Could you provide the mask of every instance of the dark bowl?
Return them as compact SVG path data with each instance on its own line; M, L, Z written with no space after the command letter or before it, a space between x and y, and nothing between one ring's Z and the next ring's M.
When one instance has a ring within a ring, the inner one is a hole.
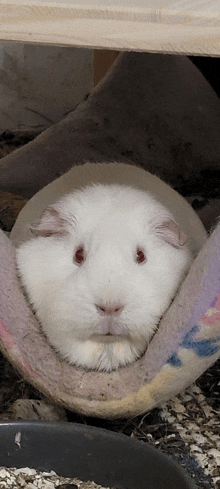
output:
M195 489L195 485L180 467L168 457L148 444L126 436L103 429L72 423L15 421L17 422L0 422L0 466L13 467L29 467L45 471L55 470L59 476L76 477L82 480L93 480L101 485L123 489ZM15 441L15 435L20 432L20 447Z

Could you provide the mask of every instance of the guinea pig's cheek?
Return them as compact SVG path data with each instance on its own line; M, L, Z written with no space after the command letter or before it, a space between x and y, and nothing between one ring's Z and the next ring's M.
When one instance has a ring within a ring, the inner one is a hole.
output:
M61 335L66 334L68 339L75 338L84 339L88 338L90 334L92 311L89 305L89 301L86 292L78 289L69 279L67 282L60 283L58 288L51 290L46 296L45 294L43 303L41 303L38 316L43 326L47 323L47 329L53 333L56 330Z

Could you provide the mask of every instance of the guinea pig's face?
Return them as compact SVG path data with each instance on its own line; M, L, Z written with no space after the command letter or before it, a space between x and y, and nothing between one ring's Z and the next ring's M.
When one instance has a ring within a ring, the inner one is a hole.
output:
M17 262L21 279L42 326L50 342L60 354L70 362L84 367L109 371L131 362L144 353L162 315L167 308L177 289L189 265L190 257L185 237L164 207L145 192L115 185L109 186L97 185L68 195L46 210L34 231L36 237L21 246L17 252Z

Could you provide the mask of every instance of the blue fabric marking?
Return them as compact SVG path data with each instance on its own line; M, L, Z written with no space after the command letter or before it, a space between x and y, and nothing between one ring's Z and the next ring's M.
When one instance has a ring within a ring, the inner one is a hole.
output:
M193 340L193 335L199 331L199 327L196 325L187 333L186 334L181 344L184 348L192 348Z
M215 338L207 340L200 340L194 341L193 338L194 334L199 331L199 328L196 324L191 330L190 332L186 334L180 346L181 346L188 349L192 349L197 355L202 356L210 356L215 353L219 350L219 346L215 344L219 339L220 338Z
M193 340L194 334L199 331L199 328L196 324L185 336L181 344L180 343L180 348L192 349L198 356L203 357L211 356L219 351L220 346L216 344L220 339L220 337L207 340L199 340L195 341ZM179 367L183 364L178 356L177 352L174 352L166 362L175 367Z
M173 366L176 367L180 367L182 364L181 360L178 357L177 353L175 353L171 355L167 361L167 363L168 363Z
M215 353L219 350L219 346L217 344L216 346L217 339L212 339L210 340L201 340L196 342L192 342L191 345L183 345L184 347L188 349L192 349L197 355L202 356L204 357L213 355Z

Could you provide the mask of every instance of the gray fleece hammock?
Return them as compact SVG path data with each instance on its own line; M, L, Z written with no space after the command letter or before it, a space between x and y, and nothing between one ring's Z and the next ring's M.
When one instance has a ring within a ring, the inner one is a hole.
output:
M207 240L202 226L197 218L195 237L202 247L176 297L161 321L159 327L144 356L136 362L111 373L85 371L60 360L41 333L40 328L24 296L16 274L14 255L14 243L24 240L28 222L40 214L45 205L67 191L73 182L76 187L85 183L85 178L93 181L93 175L88 168L94 168L96 164L78 167L87 161L94 162L106 161L111 170L111 161L124 162L141 166L177 187L179 181L189 182L207 168L219 169L220 142L218 137L220 126L219 100L197 69L186 58L146 54L130 53L120 55L110 72L88 99L66 118L43 133L32 142L1 160L0 173L1 188L32 197L20 214L9 240L1 231L0 266L1 279L0 284L1 309L0 314L0 348L10 361L25 378L43 393L67 408L89 415L111 418L130 416L145 412L184 389L220 357L220 226L218 225ZM139 175L139 169L132 166L132 175ZM102 172L96 166L97 179L102 178ZM70 171L51 183L58 175ZM120 171L114 174L120 179ZM35 195L44 185L48 185Z

